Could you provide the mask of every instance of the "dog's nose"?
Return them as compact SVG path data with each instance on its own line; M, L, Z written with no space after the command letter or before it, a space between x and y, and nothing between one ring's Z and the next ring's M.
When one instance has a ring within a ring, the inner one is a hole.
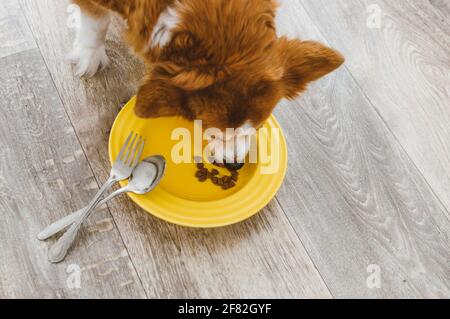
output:
M244 165L244 163L239 163L237 162L233 163L229 163L225 162L224 164L226 168L232 171L236 170L240 170Z

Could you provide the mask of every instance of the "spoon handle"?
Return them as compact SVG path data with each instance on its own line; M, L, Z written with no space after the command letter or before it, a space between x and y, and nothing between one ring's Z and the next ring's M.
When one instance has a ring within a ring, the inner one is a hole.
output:
M42 241L46 240L72 224L78 219L80 218L83 212L86 207L85 207L62 218L56 221L48 226L37 235L37 238ZM117 190L99 202L94 208L94 209L104 204L115 197L123 193L127 192L127 186Z
M72 245L78 233L81 226L84 221L90 214L100 201L102 195L118 180L110 176L107 182L103 185L96 195L91 201L88 206L84 208L82 214L69 228L64 235L60 237L56 243L49 249L48 254L48 260L53 263L57 263L62 261L65 257L69 249Z

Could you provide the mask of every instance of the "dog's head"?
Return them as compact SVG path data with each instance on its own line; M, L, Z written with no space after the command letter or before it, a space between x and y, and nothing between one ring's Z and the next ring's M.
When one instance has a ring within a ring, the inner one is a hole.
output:
M159 32L169 31L170 39L163 47L156 46L153 51L157 53L156 63L151 65L144 84L139 89L135 111L139 117L182 116L191 120L202 120L204 128L214 127L223 130L227 128L251 127L258 128L268 118L281 98L293 98L306 89L308 83L318 79L334 70L342 64L344 59L338 52L319 43L310 41L291 40L276 37L274 22L275 4L270 0L228 1L214 1L188 1L171 9L173 16L169 20L178 22Z

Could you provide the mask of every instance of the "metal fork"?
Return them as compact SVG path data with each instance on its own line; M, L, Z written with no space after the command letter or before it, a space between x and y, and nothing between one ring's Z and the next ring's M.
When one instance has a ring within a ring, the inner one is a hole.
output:
M99 202L103 194L117 182L129 178L133 170L138 163L142 154L145 142L138 134L131 132L121 149L112 167L109 178L100 189L81 215L79 219L75 221L62 237L48 250L48 260L53 263L57 263L63 260L74 241L83 222L88 218L90 214Z

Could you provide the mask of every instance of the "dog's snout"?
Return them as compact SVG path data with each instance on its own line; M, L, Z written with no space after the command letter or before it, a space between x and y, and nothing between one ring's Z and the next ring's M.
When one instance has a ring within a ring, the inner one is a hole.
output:
M240 164L244 163L250 148L250 138L243 136L235 136L234 138L226 140L217 139L212 141L210 145L212 149L215 161L221 163L225 163L231 165L236 164Z

